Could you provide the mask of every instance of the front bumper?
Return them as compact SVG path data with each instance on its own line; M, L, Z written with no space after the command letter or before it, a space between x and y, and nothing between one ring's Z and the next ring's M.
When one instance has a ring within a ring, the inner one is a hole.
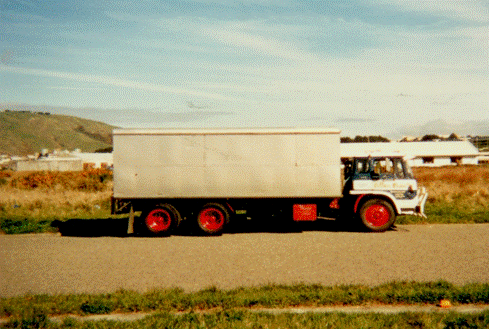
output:
M415 214L413 215L424 217L422 218L427 218L427 217L424 212L425 204L427 200L428 196L428 194L425 187L420 187L422 188L419 188L418 204L415 209Z

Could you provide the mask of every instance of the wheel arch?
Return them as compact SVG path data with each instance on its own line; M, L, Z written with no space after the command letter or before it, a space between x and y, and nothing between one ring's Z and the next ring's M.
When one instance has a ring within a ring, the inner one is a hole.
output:
M399 210L398 206L391 196L387 193L376 193L374 194L360 194L356 199L354 204L354 208L353 210L354 214L358 214L359 211L364 203L370 200L374 199L378 199L383 200L389 203L392 207L397 217L400 213L400 208Z

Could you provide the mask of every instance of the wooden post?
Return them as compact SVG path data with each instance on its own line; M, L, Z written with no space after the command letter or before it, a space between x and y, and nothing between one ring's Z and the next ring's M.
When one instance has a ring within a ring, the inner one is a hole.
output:
M128 225L127 232L128 235L133 234L134 234L134 211L132 203L130 209Z

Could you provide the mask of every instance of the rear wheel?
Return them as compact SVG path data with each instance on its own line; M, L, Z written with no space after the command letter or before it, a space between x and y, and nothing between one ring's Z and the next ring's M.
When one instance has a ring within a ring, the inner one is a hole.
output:
M152 235L163 236L170 235L178 226L182 218L176 208L169 204L161 204L157 205L150 210L143 213L141 217L142 221L141 225L145 233Z
M361 207L359 215L361 222L365 228L371 231L376 232L381 232L385 231L391 227L394 223L396 219L396 215L393 208L390 203L384 200L380 199L372 199L365 202Z
M207 234L212 235L217 235L222 233L226 224L228 223L230 215L227 209L223 205L216 203L210 203L203 206L197 216L197 223L201 231Z

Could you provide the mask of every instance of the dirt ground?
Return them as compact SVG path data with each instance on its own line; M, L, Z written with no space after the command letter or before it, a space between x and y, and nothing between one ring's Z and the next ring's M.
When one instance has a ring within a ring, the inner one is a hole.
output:
M89 293L112 292L121 288L139 291L145 291L155 288L180 287L190 292L213 286L224 289L268 284L317 283L325 285L348 284L376 285L396 280L413 281L434 281L442 279L457 284L464 284L472 282L489 282L489 224L451 224L447 225L403 225L384 233L366 233L318 230L288 233L241 233L225 234L218 237L174 236L166 238L119 237L71 237L52 234L0 235L0 298L28 294Z

